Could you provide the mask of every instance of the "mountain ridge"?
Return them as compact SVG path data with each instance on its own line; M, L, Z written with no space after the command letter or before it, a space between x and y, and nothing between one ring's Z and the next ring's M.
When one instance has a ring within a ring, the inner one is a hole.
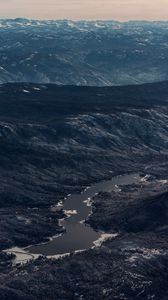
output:
M26 82L30 81L40 83L47 83L99 86L134 84L167 80L167 34L168 22L131 22L121 23L113 21L76 21L76 22L64 20L58 21L41 21L21 19L9 20L0 20L1 45L0 50L0 83L11 82Z
M167 186L168 152L168 82L138 86L116 87L84 87L26 84L7 84L0 87L0 190L0 295L3 300L44 299L84 299L91 300L95 299L95 290L97 299L124 299L128 300L143 299L167 300L168 292L166 287L168 260L167 242L168 224ZM47 242L49 237L65 233L58 220L66 217L61 208L50 210L69 194L78 193L93 183L112 178L114 175L140 173L140 183L124 186L116 186L116 189L105 193L100 192L91 199L92 212L87 221L94 228L109 234L118 233L116 237L108 240L98 247L57 259L49 259L43 256L24 265L13 265L14 256L2 251L14 247L24 247L34 244Z

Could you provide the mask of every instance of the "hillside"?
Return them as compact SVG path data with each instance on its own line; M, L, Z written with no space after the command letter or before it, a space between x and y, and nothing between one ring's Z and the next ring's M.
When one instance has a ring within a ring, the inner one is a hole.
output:
M50 83L69 85L109 86L114 85L136 84L159 81L168 80L167 63L168 56L167 51L168 45L167 40L168 36L167 32L168 22L141 22L135 21L122 23L114 21L79 21L77 22L65 20L59 21L44 21L21 19L2 19L0 22L0 39L1 43L0 50L0 83L13 82L23 82Z
M26 300L81 299L94 300L97 292L97 299L145 299L166 300L168 296L166 287L168 259L167 249L168 217L167 197L168 193L167 183L168 151L168 82L118 87L88 87L60 86L52 84L11 83L0 86L0 182L0 283L0 295L2 300ZM70 193L82 191L88 185L116 175L129 173L139 173L142 178L141 182L107 193L98 193L92 200L92 212L87 221L94 229L109 233L118 232L117 238L107 241L100 246L81 253L73 254L60 260L49 259L42 257L25 265L12 265L12 257L1 251L15 246L22 247L47 241L49 237L65 232L58 221L65 216L61 208L52 212L51 207Z

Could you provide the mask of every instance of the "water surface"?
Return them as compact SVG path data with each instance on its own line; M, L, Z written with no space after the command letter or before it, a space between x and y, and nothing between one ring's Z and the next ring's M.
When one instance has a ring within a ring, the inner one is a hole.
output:
M91 212L91 206L86 205L87 200L91 198L97 193L101 191L109 192L115 189L119 191L121 186L135 183L141 180L140 174L132 174L130 175L126 175L113 177L111 180L105 181L95 184L90 187L85 189L81 194L75 194L69 195L65 199L63 204L63 208L68 215L70 216L65 219L61 221L61 225L65 227L66 231L65 233L57 237L55 237L49 242L45 244L34 245L34 246L28 248L29 253L34 254L41 254L47 256L54 256L77 251L91 248L94 244L94 242L100 238L103 233L95 231L94 229L84 223L84 220L86 220Z

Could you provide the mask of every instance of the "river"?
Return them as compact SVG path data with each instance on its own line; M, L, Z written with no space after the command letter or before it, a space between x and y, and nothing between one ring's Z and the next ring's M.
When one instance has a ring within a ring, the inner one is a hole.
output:
M15 248L6 250L7 253L16 253L17 262L21 262L25 261L27 255L27 260L33 257L35 258L40 255L43 255L49 257L59 257L59 256L74 252L88 249L92 247L96 244L96 241L102 240L108 236L101 232L96 231L84 222L92 212L91 202L91 198L96 194L101 191L108 192L108 191L117 190L119 191L122 186L135 183L141 181L142 179L139 174L128 174L130 175L125 175L113 177L111 180L103 181L92 185L79 194L75 194L69 195L61 202L55 206L51 207L52 212L53 211L61 206L67 215L66 219L60 220L60 225L64 227L66 231L61 235L50 238L50 241L44 244L34 245L24 249ZM25 259L19 259L19 252L21 253L21 257Z

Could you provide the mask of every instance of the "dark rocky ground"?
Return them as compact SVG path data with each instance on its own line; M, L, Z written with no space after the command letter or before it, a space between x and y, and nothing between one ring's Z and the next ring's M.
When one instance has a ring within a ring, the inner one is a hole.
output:
M167 283L168 277L168 246L167 231L168 227L167 186L166 182L152 180L152 182L145 182L140 185L124 187L122 192L112 192L108 194L104 194L100 193L95 199L95 206L97 211L97 204L102 200L104 205L100 214L104 215L106 212L107 220L111 227L108 231L111 232L118 230L119 235L113 239L104 242L102 246L77 254L59 260L40 258L24 266L17 266L12 269L6 257L7 268L2 269L0 279L0 289L1 299L91 299L129 299L167 299L168 295ZM102 218L94 211L93 217L99 225L99 218L102 229L106 230L107 224L102 225ZM111 215L110 223L109 220L109 215Z
M128 186L122 187L118 187L118 191L106 192L105 193L101 192L93 198L93 213L90 217L88 221L95 229L102 229L108 231L114 230L114 232L133 232L135 233L140 231L144 232L148 231L164 233L168 233L168 180L158 180L154 179L151 181L147 181L140 184L136 184Z
M115 239L107 242L101 247L60 260L49 260L41 258L23 267L21 266L7 272L9 274L1 273L0 280L1 284L0 289L1 299L82 299L132 299L162 299L166 300L168 296L167 284L168 276L167 270L168 266L167 235L154 234L149 232L147 234L141 233L131 233L122 235Z
M48 209L33 208L23 209L19 208L21 207L8 208L9 207L1 209L0 230L1 234L0 245L0 250L12 247L14 245L21 247L25 247L25 246L38 243L39 241L44 242L48 241L48 237L55 235L55 233L62 233L63 229L58 225L58 218L64 217L63 211L59 210L53 213Z
M119 232L120 236L111 241L107 241L102 247L93 249L58 261L41 258L25 266L12 267L10 257L0 252L0 299L48 299L151 299L166 300L168 296L168 291L166 287L167 275L167 182L160 180L167 180L168 144L167 140L168 130L168 82L163 83L113 88L59 87L54 85L10 84L0 87L0 101L1 105L0 116L0 225L0 244L1 250L14 246L25 246L45 240L49 236L58 233L62 230L58 225L58 220L62 215L63 211L51 212L50 205L55 204L68 193L81 190L85 186L94 182L109 178L114 175L135 172L152 175L151 179L139 185L128 186L117 192L105 193L99 193L93 200L93 215L89 218L88 222L97 229L102 229L106 232Z

